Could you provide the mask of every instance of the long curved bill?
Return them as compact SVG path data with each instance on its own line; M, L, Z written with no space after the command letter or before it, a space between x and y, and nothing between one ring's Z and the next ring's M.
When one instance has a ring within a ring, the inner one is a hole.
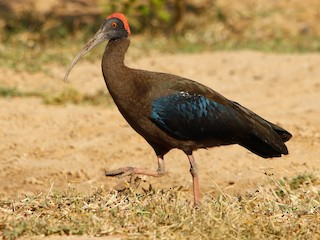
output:
M101 43L106 40L106 36L102 29L98 29L100 30L94 35L94 37L89 40L85 45L78 53L73 60L69 66L65 74L64 78L64 82L67 82L67 77L68 79L69 74L73 68L83 55L84 55L93 48Z

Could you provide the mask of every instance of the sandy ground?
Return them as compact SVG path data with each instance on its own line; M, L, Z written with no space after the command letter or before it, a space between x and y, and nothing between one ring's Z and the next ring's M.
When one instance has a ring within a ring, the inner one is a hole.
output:
M236 101L269 120L280 125L292 133L293 137L287 144L290 154L281 158L273 159L263 159L238 146L229 146L196 151L195 156L199 166L202 194L217 194L220 190L233 194L253 191L259 186L263 186L268 180L265 173L279 178L296 176L305 172L319 173L320 161L320 54L282 55L245 51L237 52L221 52L196 54L152 55L139 58L128 55L126 62L130 67L173 73L192 79L205 84L229 98ZM62 106L45 105L40 98L0 98L0 180L0 197L20 197L25 194L44 193L51 191L64 191L71 187L75 188L80 192L90 192L93 187L113 188L124 180L103 177L104 170L128 166L136 166L156 169L156 159L152 149L144 140L130 128L114 105L109 107L99 106L74 105L70 104ZM100 62L92 63L81 61L74 69L69 78L71 82L68 86L61 81L65 69L53 66L48 67L47 74L39 73L33 74L0 68L0 85L16 87L21 90L29 90L58 92L69 86L73 87L82 92L92 93L105 87L100 68ZM158 189L183 186L187 191L191 191L191 177L189 173L189 163L184 153L178 150L173 150L166 155L166 167L169 173L161 178L145 177L145 185L151 184Z

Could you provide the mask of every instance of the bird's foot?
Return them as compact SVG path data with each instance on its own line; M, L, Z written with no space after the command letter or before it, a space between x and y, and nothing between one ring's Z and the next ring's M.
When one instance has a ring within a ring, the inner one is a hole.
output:
M126 168L121 168L114 170L109 171L105 171L105 176L110 177L116 177L121 178L131 175L135 174L134 173L134 168L132 167L124 167Z
M135 172L133 167L124 167L126 168L121 168L114 170L105 172L105 176L109 177L113 177L122 178L129 176L129 179L124 182L122 182L118 184L114 187L117 191L122 192L126 190L131 188L134 189L138 188L142 180L143 179L139 177L133 172Z
M131 176L138 175L143 175L156 177L160 177L164 175L165 174L165 170L163 165L160 165L158 169L156 170L152 170L143 168L139 168L129 167L121 168L114 170L110 171L106 171L105 174L108 177L115 177L122 178L131 175Z
M130 176L130 181L129 179L128 183L133 184L138 187L141 181L141 178L140 178L135 175L143 175L156 177L160 177L165 175L165 168L164 163L163 156L159 155L157 161L158 159L158 169L156 170L152 170L144 168L125 167L114 170L109 171L105 171L105 176L110 177L116 177L121 178L125 177Z

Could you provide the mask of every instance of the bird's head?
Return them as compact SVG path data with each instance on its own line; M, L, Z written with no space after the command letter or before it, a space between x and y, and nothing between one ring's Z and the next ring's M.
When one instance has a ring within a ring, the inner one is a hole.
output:
M121 38L127 38L130 33L130 28L128 22L126 18L123 14L119 13L113 13L113 14L107 17L103 23L100 28L96 33L93 38L91 38L79 52L73 60L66 72L64 79L64 81L66 81L69 74L72 69L82 56L92 49L96 46L105 41L115 40Z
M126 18L123 14L119 13L113 13L113 14L107 17L101 26L101 27L95 36L95 38L97 34L101 37L103 41L106 40L110 40L117 39L123 37L127 37L130 33L130 28L128 22Z

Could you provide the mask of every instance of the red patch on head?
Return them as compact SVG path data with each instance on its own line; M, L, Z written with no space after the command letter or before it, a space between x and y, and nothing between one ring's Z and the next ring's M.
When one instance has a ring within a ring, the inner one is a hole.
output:
M112 14L106 18L106 20L112 18L117 18L121 20L123 22L124 26L128 33L129 34L131 33L129 25L127 20L125 16L121 13L114 13Z

